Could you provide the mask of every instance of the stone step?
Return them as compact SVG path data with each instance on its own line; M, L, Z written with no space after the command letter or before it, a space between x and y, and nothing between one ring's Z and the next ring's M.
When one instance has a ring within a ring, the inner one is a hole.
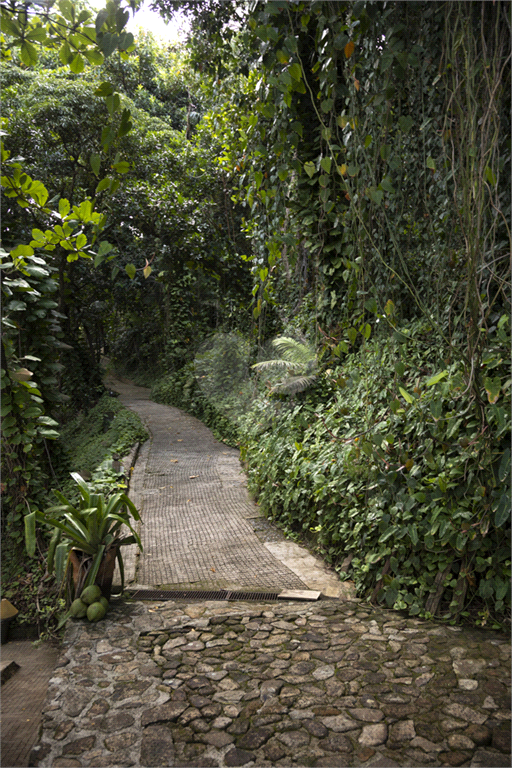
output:
M12 660L5 660L0 663L1 677L1 683L2 685L16 673L21 666Z

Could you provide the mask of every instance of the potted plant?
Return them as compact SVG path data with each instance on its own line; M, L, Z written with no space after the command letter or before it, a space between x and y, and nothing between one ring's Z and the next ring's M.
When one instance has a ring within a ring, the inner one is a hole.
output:
M68 607L86 588L96 583L108 601L110 595L116 560L119 566L122 590L124 590L124 568L120 547L135 543L142 552L140 537L132 526L131 521L140 521L140 516L135 506L125 493L116 493L106 498L103 493L94 493L78 473L70 473L78 485L81 498L76 508L59 490L52 491L61 504L48 508L43 512L36 510L25 517L26 546L29 555L34 554L36 541L35 531L36 521L53 526L54 532L49 546L47 563L48 573L55 572L57 582L66 586L66 599ZM131 531L130 535L122 536L122 525Z

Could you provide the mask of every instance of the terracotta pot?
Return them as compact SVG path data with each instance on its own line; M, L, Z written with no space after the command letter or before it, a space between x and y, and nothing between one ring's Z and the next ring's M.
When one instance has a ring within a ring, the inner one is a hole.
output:
M118 549L118 545L113 545L105 552L94 583L100 587L103 596L108 600L110 600L112 584L115 568L116 558ZM92 562L91 556L86 554L81 551L73 548L70 552L70 560L72 568L72 575L75 597L80 595Z

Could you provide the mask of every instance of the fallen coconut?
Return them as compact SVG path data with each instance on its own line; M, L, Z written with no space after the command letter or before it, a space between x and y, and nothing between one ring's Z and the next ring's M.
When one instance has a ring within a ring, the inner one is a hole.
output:
M98 602L100 602L104 607L106 612L108 610L109 606L109 602L106 597L102 596L101 595Z
M103 604L99 602L95 602L90 604L87 610L87 617L90 622L95 622L100 620L105 616L106 610Z
M87 613L88 605L83 602L79 597L72 602L70 609L71 616L75 618L84 618Z
M85 588L81 593L80 598L84 604L90 605L100 600L101 594L101 590L98 585L94 584Z

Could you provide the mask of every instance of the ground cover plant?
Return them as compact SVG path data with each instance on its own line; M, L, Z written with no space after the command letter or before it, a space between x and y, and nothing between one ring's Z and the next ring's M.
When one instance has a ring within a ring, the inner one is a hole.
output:
M105 393L94 408L85 413L78 414L61 431L62 451L58 477L53 477L50 482L57 492L69 497L71 503L78 504L80 496L76 481L71 476L72 470L77 470L82 477L88 478L88 487L96 494L102 494L107 499L127 490L130 468L124 468L117 459L127 457L131 448L138 442L142 443L148 438L148 434L138 416L126 408L111 394ZM23 526L13 526L14 532L4 538L2 553L2 597L8 598L19 610L16 621L21 632L34 633L37 637L48 638L55 637L56 629L65 612L67 596L62 581L63 560L61 556L57 580L53 572L56 540L51 544L52 533L51 524L42 525L31 532L30 558L22 554L22 546L30 519L38 512L55 505L55 497L51 491L40 496L38 505L31 504L32 511L23 517ZM54 551L49 564L48 546Z
M145 442L149 435L139 417L120 403L114 393L106 392L90 411L77 414L62 430L62 440L66 448L69 463L73 471L79 472L89 479L100 472L105 463L112 465L114 458L118 459L126 457L135 444ZM73 482L66 485L73 488Z
M2 384L3 529L15 562L26 515L46 497L55 478L70 470L63 446L75 426L85 438L79 461L107 488L119 482L109 459L116 440L141 439L102 395L101 360L106 353L121 372L153 387L154 397L203 418L221 440L240 446L252 489L266 513L293 536L308 535L345 578L353 578L361 596L410 613L496 626L507 623L510 604L508 541L510 533L510 92L510 5L505 2L391 2L152 0L164 17L181 10L191 23L186 43L163 47L144 34L139 41L123 31L130 11L123 0L109 1L99 13L63 0L52 7L2 2L3 147L2 208L5 253L0 253L3 303ZM84 416L101 400L91 422L105 430L89 444ZM231 357L236 346L245 350L241 365Z
M426 617L437 615L453 621L469 617L482 625L499 626L510 600L510 459L508 413L510 406L510 386L506 366L497 366L493 373L501 373L500 390L493 395L483 389L479 403L468 395L458 364L453 364L440 371L432 367L428 346L414 338L420 329L412 327L410 337L402 342L391 339L370 343L339 365L324 371L320 388L276 409L270 419L258 420L256 413L245 418L245 426L249 434L242 452L249 465L249 485L265 513L290 533L307 536L311 531L318 546L343 577L353 580L360 593L389 607ZM481 419L481 403L487 400L485 421Z

